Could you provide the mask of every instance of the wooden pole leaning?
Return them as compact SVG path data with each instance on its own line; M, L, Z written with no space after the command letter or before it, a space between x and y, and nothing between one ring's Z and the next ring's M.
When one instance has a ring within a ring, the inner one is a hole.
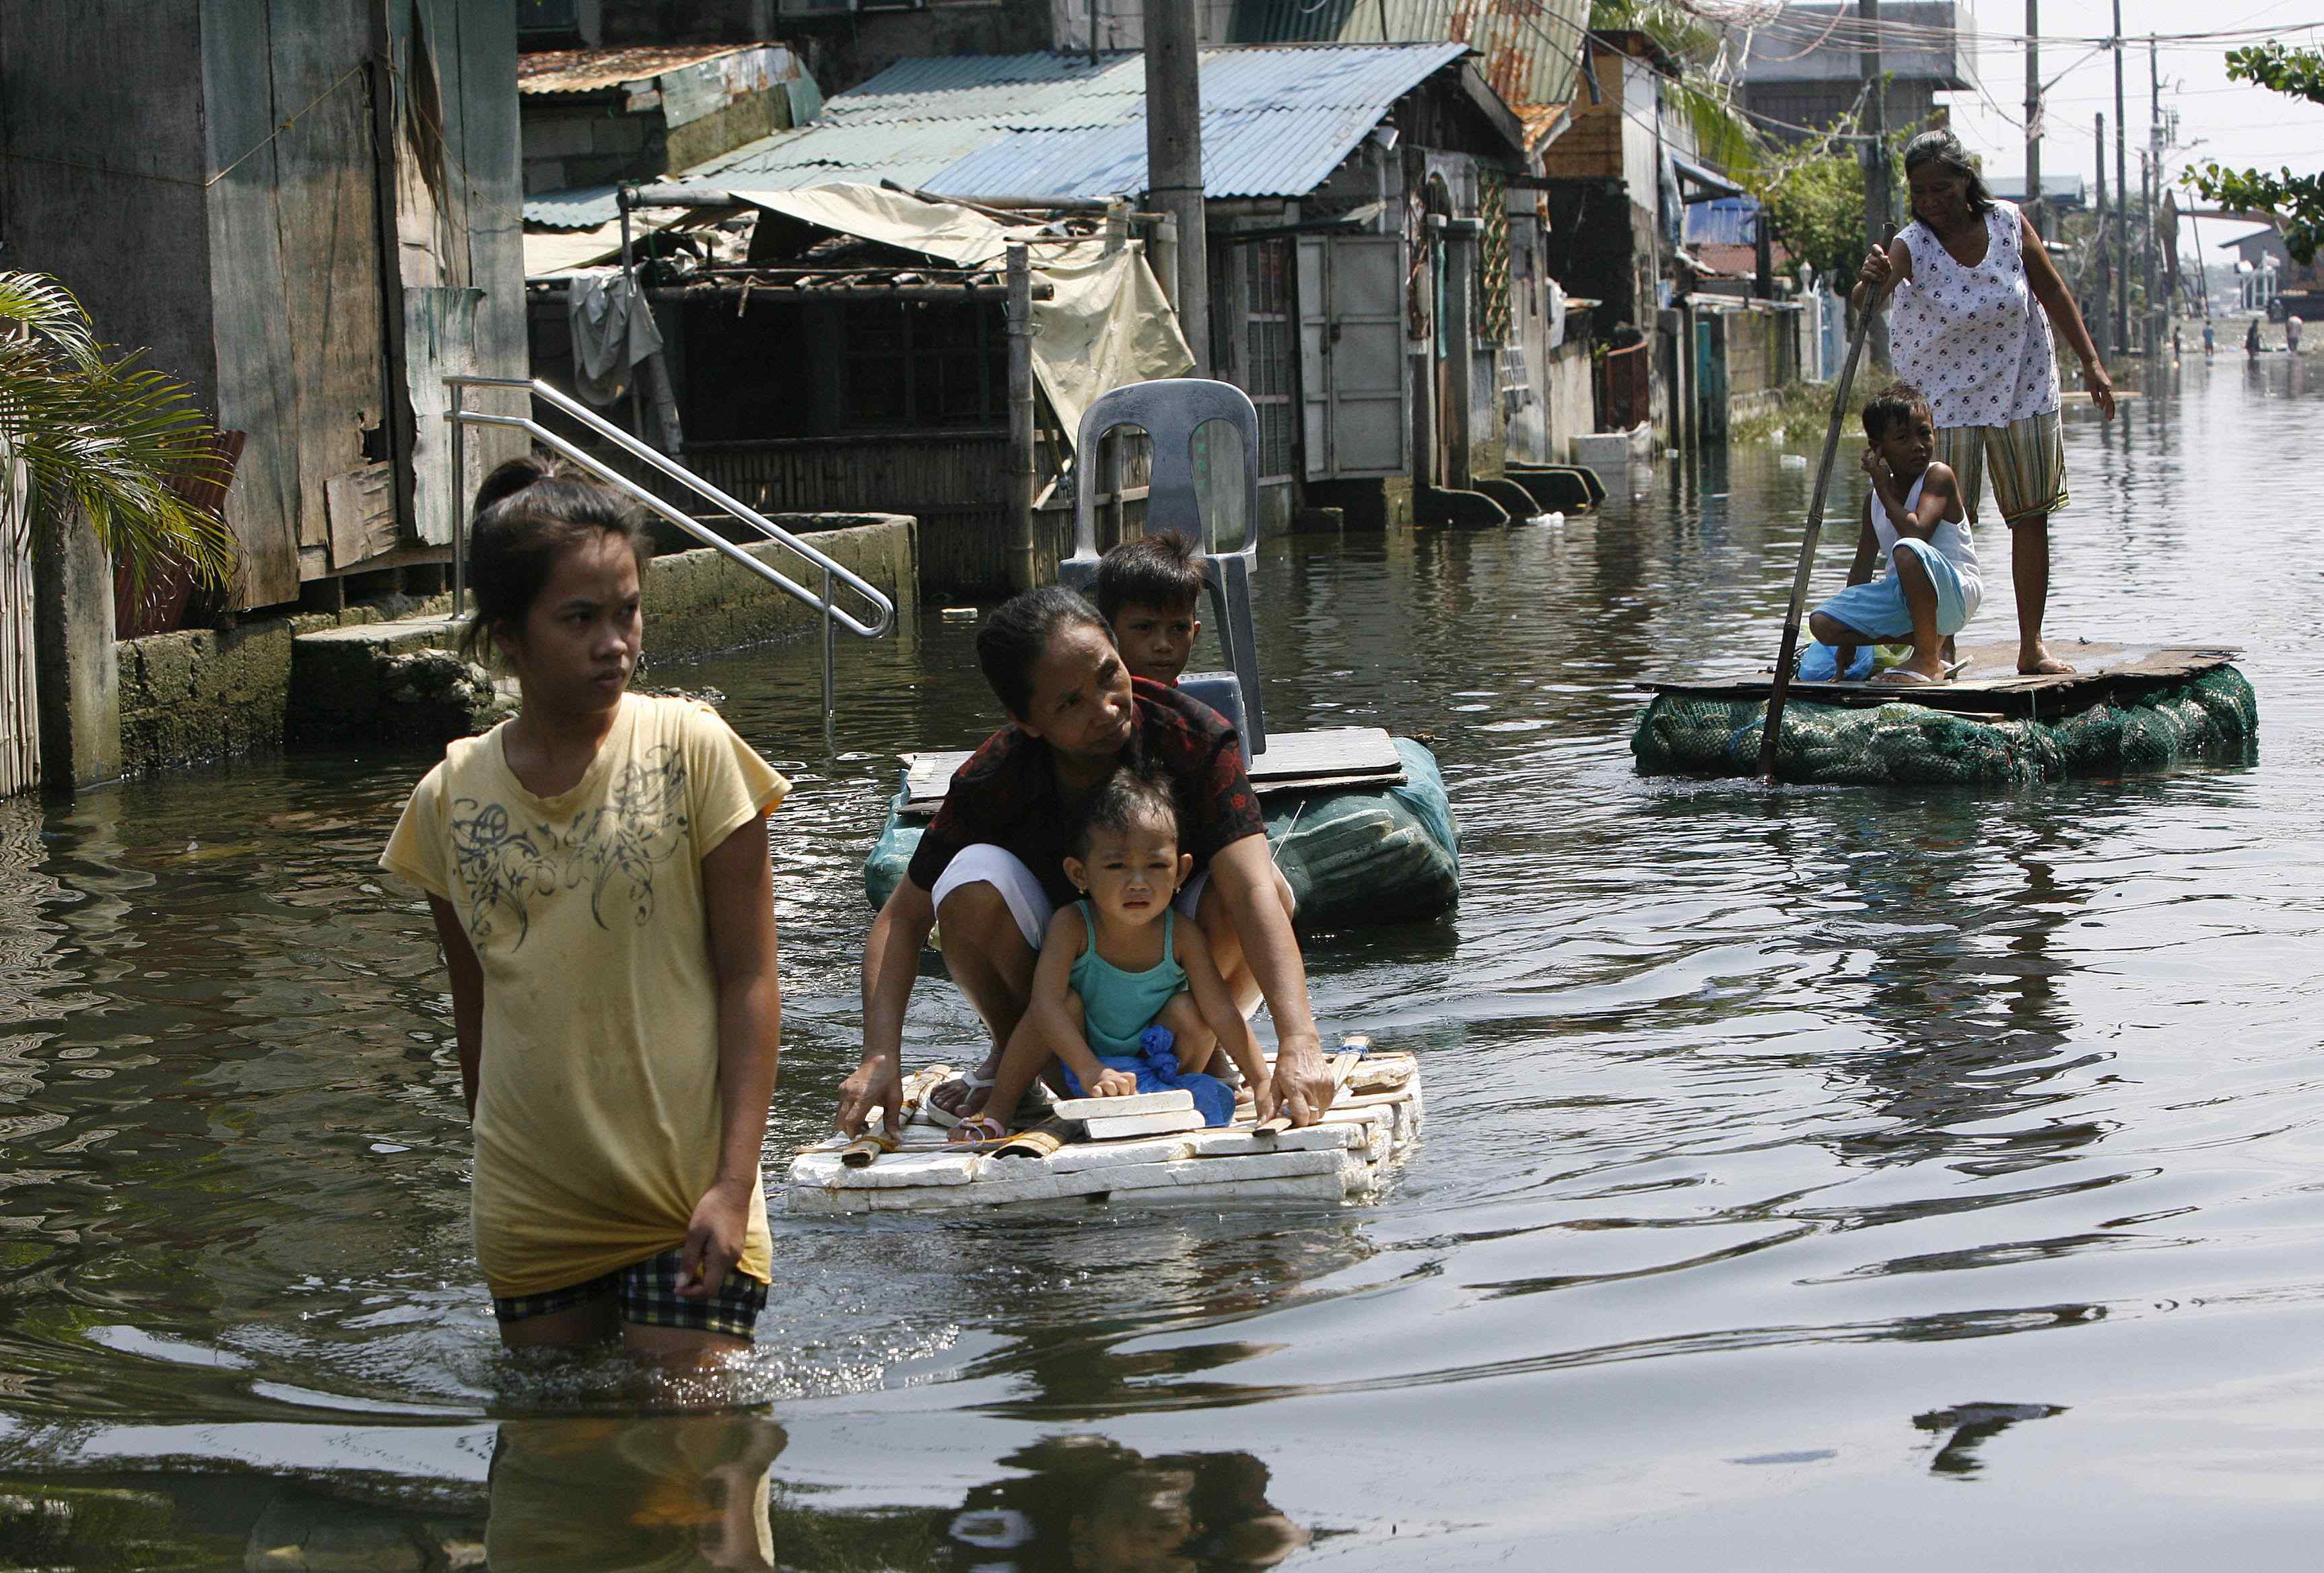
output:
M1759 761L1759 775L1771 785L1775 781L1782 715L1798 649L1806 597L1823 521L1827 496L1853 379L1879 305L1869 289L1850 337L1848 351L1836 380L1833 407L1812 498L1765 718Z

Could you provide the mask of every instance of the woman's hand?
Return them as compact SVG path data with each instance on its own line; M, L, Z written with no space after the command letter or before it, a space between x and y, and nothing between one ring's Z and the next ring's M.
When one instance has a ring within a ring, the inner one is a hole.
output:
M1858 282L1872 292L1872 298L1877 301L1887 288L1894 273L1894 264L1886 250L1877 244L1868 252L1860 270Z
M1265 1124L1280 1113L1272 1077L1270 1073L1250 1082L1253 1096L1255 1123Z
M2082 383L2105 420L2112 421L2116 410L2115 390L2109 375L2102 365L2094 356L2081 360Z
M1101 1068L1094 1077L1082 1078L1088 1096L1100 1098L1132 1096L1138 1091L1135 1075L1112 1068Z
M842 1133L851 1137L864 1135L871 1114L877 1109L890 1131L901 1131L902 1078L899 1056L879 1054L868 1058L841 1084L836 1124Z
M742 1254L749 1217L749 1184L721 1180L696 1202L681 1250L681 1271L674 1290L678 1299L705 1300L715 1292Z

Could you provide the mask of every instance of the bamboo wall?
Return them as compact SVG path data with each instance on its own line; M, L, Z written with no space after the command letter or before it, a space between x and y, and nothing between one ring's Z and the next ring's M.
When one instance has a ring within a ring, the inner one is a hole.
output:
M41 775L34 672L33 597L30 523L22 505L24 493L23 466L0 452L0 798L36 787Z

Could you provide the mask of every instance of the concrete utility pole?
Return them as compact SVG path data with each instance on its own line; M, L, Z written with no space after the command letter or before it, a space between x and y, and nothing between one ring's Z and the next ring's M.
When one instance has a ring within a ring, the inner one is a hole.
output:
M2041 162L2041 129L2042 109L2038 61L2039 0L2025 0L2025 31L2027 37L2025 54L2025 210L2037 236L2047 238L2049 232L2043 211Z
M2114 318L2109 307L2110 264L2107 251L2107 191L2106 173L2105 117L2101 112L2094 117L2094 138L2097 150L2096 165L2094 257L2098 273L2094 319L2102 356L2111 358L2120 348L2115 335Z
M1885 105L1885 78L1880 41L1878 0L1858 0L1858 12L1868 35L1859 61L1866 98L1864 157L1865 222L1868 245L1887 244L1894 222L1894 206L1887 152ZM1886 365L1891 362L1886 319L1875 313L1867 347L1875 364Z
M2120 0L2113 0L2116 107L2115 186L2116 214L2115 274L2116 285L2115 338L2117 353L2127 353L2129 343L2128 322L2129 291L2126 116L2124 79L2125 40L2122 30Z
M2164 136L2160 98L2158 40L2151 32L2149 41L2151 121L2148 154L2146 289L2150 324L2150 353L2158 351L2170 316L2175 315L2176 301L2159 299L2156 292L2156 272L2162 254L2162 240L2157 231L2158 211L2163 193ZM2175 233L2171 238L2172 254L2175 255Z
M1210 328L1200 109L1199 59L1194 0L1148 0L1144 13L1146 92L1149 195L1157 208L1176 219L1177 289L1174 291L1181 327L1194 358L1194 376L1210 376Z

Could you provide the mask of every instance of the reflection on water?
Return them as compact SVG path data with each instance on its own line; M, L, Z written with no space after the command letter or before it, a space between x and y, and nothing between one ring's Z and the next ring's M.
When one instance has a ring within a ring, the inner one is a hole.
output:
M2249 764L2006 795L1640 781L1626 747L1641 679L1772 651L1810 476L1757 449L1665 465L1598 516L1499 532L1296 537L1261 554L1268 711L1288 726L1386 724L1436 747L1463 825L1464 902L1452 921L1309 942L1321 1016L1424 1056L1434 1124L1380 1206L1333 1212L774 1220L779 1274L757 1352L713 1383L655 1387L617 1359L525 1365L499 1353L466 1240L467 1151L444 984L424 903L372 869L419 758L262 761L0 812L0 1552L32 1566L104 1566L126 1537L221 1568L393 1544L427 1567L1167 1568L1527 1563L1540 1545L1640 1568L1761 1565L1809 1523L1840 1524L1908 1565L2069 1538L2146 1563L2284 1553L2310 1510L2324 1374L2311 1330L2324 1275L2314 1197L2324 1127L2316 934L2324 927L2324 692L2299 455L2324 440L2324 391L2278 358L2187 367L2108 426L2068 416L2074 505L2058 523L2057 633L2240 642L2262 699L2262 747ZM844 661L840 756L823 752L811 655L760 651L654 676L724 693L729 717L798 783L774 826L788 1032L769 1166L818 1134L856 1045L861 856L880 826L899 748L970 745L990 722L966 628L928 620ZM947 987L915 999L908 1052L956 1055L976 1023Z

